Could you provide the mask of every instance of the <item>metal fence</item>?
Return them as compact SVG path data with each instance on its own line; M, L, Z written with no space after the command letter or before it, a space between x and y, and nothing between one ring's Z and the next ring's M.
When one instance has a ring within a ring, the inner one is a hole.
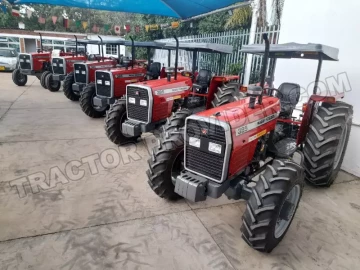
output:
M247 45L249 42L250 29L246 29L244 30L240 30L192 36L179 37L179 41L184 42L197 42L214 43L232 45L234 48L233 53L225 56L222 61L221 74L238 74L240 70L242 71L245 66L246 58L246 54L240 52L243 45ZM220 60L219 54L199 53L199 56L197 60L197 65L198 69L207 69L212 71L218 73ZM262 33L268 33L271 44L277 44L279 39L280 27L276 25L268 27L262 27L257 29L255 37L255 44L263 44ZM179 66L183 67L187 70L191 70L192 66L192 53L187 51L179 50ZM251 81L256 81L258 75L261 69L262 57L260 56L254 56L252 64L252 76ZM160 62L166 66L168 59L168 51L164 50L156 50L153 57L154 62ZM174 66L175 56L175 51L172 51L171 61L171 65ZM171 38L162 40L160 41L175 41Z

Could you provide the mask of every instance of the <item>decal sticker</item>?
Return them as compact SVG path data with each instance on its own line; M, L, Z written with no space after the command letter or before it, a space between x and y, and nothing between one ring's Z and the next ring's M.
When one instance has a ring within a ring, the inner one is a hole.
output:
M125 80L125 83L134 83L138 82L138 79L133 79L129 80Z
M173 88L169 89L159 90L155 91L155 95L161 95L173 93L178 92L184 91L189 89L189 86L185 86L181 87Z
M124 78L139 77L143 77L144 75L143 73L139 73L137 74L119 74L115 75L115 78Z
M91 69L96 69L107 68L111 68L114 66L112 65L101 65L97 66L90 66Z
M249 137L249 142L251 142L263 136L267 133L267 130L266 129L262 131L257 134L256 134L253 136Z
M236 129L236 136L239 136L262 125L267 123L277 118L279 113L275 113L275 114L270 115L266 117L256 121L248 124L244 126L242 126Z
M166 101L170 101L180 99L181 97L181 95L176 95L178 96L174 96L172 97L166 98Z

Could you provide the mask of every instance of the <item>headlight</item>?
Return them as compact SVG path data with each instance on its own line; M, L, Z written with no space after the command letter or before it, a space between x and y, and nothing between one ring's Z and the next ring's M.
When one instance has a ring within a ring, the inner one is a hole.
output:
M29 63L30 63L30 59L26 59L26 62Z
M64 65L63 64L59 64L59 67L63 67Z
M24 62L24 59L20 59L19 62Z
M75 70L75 73L78 74L81 72L79 70Z
M135 98L130 97L129 99L129 103L134 104L135 104Z
M110 84L110 81L105 81L105 85L108 86L110 86L111 82Z
M86 75L86 71L82 71L82 74L85 75Z
M200 148L200 144L201 142L199 138L191 137L189 139L189 144L194 147Z
M57 64L55 63L53 63L53 66L57 66Z
M97 80L97 84L102 84L102 80Z
M215 143L209 142L208 150L211 152L219 154L221 154L222 150L222 146L220 145Z
M140 100L140 105L143 106L147 106L147 100Z

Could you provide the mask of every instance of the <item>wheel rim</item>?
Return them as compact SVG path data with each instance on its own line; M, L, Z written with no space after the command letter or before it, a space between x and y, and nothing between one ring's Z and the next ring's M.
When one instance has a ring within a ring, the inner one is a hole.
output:
M301 190L300 186L299 184L294 186L288 194L285 200L280 209L275 228L275 230L274 234L275 238L279 238L282 237L289 226L295 213L298 203L299 203Z
M171 174L172 183L175 185L176 181L176 178L180 175L182 170L183 170L184 166L184 154L182 150L176 157L172 165Z
M342 154L345 146L347 130L347 124L346 124L342 132L340 139L339 144L336 151L334 163L333 167L334 169L338 167L341 157Z

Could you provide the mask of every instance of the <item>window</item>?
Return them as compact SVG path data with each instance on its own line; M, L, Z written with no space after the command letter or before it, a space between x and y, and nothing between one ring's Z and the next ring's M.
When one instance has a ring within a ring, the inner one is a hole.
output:
M117 53L117 46L115 45L111 45L107 44L106 47L106 54L111 55L117 55L118 51Z
M0 56L5 57L17 57L18 54L17 53L15 50L8 50L0 49Z

